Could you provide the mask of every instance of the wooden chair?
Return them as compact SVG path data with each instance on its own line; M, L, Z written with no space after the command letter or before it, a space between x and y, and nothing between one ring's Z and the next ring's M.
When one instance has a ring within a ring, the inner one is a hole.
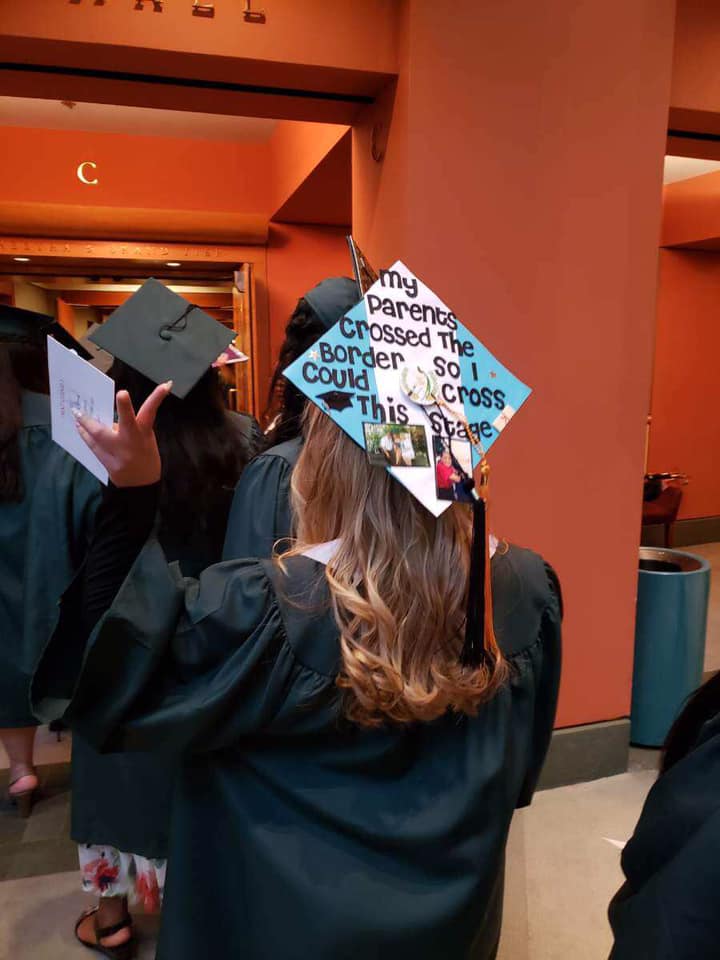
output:
M670 549L673 545L673 526L677 518L682 498L682 490L677 486L672 485L665 488L656 499L643 502L642 525L657 525L662 524L664 528L664 546Z

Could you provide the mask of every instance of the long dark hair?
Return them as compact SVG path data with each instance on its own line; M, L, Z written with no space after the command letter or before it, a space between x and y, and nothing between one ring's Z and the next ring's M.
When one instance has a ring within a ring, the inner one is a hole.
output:
M220 379L216 370L210 368L182 400L172 394L166 398L158 412L155 429L163 465L159 501L159 536L168 535L177 540L198 534L215 542L222 542L226 517L218 514L217 506L223 499L222 494L232 491L251 454L249 441L233 425L233 418L226 409ZM127 389L136 411L156 385L125 363L115 360L109 372L118 389Z
M22 427L22 390L29 390L44 393L48 393L46 352L42 346L23 342L0 342L0 502L20 502L24 495L24 487L20 454L19 433Z
M720 671L718 671L691 696L669 733L665 743L660 773L665 773L688 754L696 745L702 726L720 712Z
M269 389L268 403L263 418L265 426L273 424L267 438L269 445L274 445L300 436L302 432L302 419L306 399L299 389L287 380L283 375L283 370L301 355L326 332L326 327L306 300L301 298L289 320L285 332L285 338L280 351Z

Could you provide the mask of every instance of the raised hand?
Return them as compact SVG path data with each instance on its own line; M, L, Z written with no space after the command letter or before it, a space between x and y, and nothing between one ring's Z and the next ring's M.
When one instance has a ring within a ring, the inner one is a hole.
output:
M78 431L83 440L106 468L113 484L118 487L143 486L157 482L161 475L161 460L153 427L158 409L172 387L172 380L156 387L147 398L136 415L128 391L119 391L116 398L118 422L111 427L100 423L92 418L79 416L76 421Z

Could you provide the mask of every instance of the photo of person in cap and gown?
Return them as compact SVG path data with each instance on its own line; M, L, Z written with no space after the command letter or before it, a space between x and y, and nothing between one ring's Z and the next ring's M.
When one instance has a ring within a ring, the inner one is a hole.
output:
M66 718L98 747L144 751L171 750L183 758L172 815L167 886L157 960L196 960L201 956L330 960L385 956L400 960L490 960L497 955L502 907L504 848L514 808L530 802L552 732L560 670L561 598L556 576L538 555L511 545L492 558L495 630L467 636L473 511L458 503L436 517L386 470L373 467L366 452L313 403L305 415L304 442L293 471L292 508L297 538L280 560L241 559L210 566L197 581L177 575L152 531L164 469L152 426L169 386L156 388L135 415L127 395L118 393L118 431L82 417L78 431L110 471L111 481L79 587L82 602L64 610L73 646L50 642L34 680L35 707L42 716L66 700ZM464 659L469 644L482 651L482 659Z
M219 371L211 367L230 335L224 326L195 308L178 324L189 303L156 281L149 281L92 334L94 342L114 358L109 374L118 389L126 392L137 410L159 382L171 379L183 384L183 396L169 395L157 419L156 433L163 460L156 511L157 533L168 558L177 562L184 575L198 576L205 567L219 560L233 489L242 470L255 453L253 419L227 411ZM169 751L155 755L117 752L102 754L94 747L91 736L77 730L73 737L72 766L72 837L78 844L82 889L97 899L97 905L82 915L75 926L76 937L85 945L100 945L105 955L121 960L134 955L135 943L128 905L139 906L150 912L159 910L165 882L169 827L178 759ZM77 598L71 589L63 604L71 607ZM147 582L149 594L155 589L151 580ZM171 337L159 339L162 329Z
M29 687L33 669L55 617L58 598L70 582L87 547L93 515L99 499L99 485L94 476L52 442L51 431L46 339L49 334L85 358L90 356L51 316L0 304L0 738L9 760L8 800L23 818L29 816L38 793L38 779L34 763L34 743L38 724L29 707Z

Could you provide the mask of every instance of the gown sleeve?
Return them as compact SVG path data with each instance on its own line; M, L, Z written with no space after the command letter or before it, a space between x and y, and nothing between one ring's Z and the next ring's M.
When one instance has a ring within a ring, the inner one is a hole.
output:
M267 454L258 457L245 468L236 487L229 516L222 558L226 560L248 557L271 557L275 542L291 535L292 525L290 502L290 483L293 465L281 455Z
M535 677L535 713L530 760L517 806L524 807L531 803L545 760L553 732L559 689L561 669L561 631L563 612L562 593L556 573L549 565L545 564L548 586L548 599L541 618L538 641L533 651L528 654Z
M101 486L94 476L58 447L53 450L44 467L43 473L34 490L28 530L28 548L24 573L24 607L23 628L27 673L32 674L42 649L55 628L59 611L58 601L73 580L86 554L101 496Z
M335 687L332 677L323 677L299 663L288 643L278 603L264 563L252 561L237 561L210 566L197 581L182 577L176 565L169 566L158 542L151 538L141 550L113 601L86 641L64 630L65 642L50 642L36 674L32 692L37 715L57 714L59 703L67 721L97 749L108 751L137 750L210 751L234 746L245 736L258 735L275 726L284 726L302 704ZM127 561L128 537L105 558L100 553L99 562L105 569L96 588L86 589L78 606L93 608L103 603L102 593ZM105 543L113 535L106 527L103 533Z

